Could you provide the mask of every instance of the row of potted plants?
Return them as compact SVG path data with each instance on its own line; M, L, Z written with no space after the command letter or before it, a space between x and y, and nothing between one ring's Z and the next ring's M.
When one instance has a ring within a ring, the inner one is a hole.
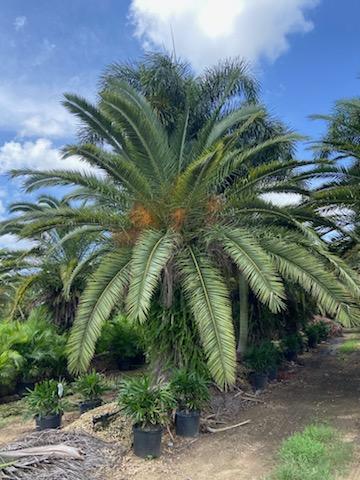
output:
M150 377L145 375L122 381L120 386L119 399L120 409L133 420L134 448L135 454L141 457L156 457L160 455L160 450L163 427L170 422L172 412L176 409L175 418L175 424L176 434L185 437L198 436L200 425L200 410L209 402L210 397L207 379L194 372L190 373L184 370L177 370L168 383L153 384ZM28 412L35 417L37 429L57 428L61 427L61 418L67 403L64 390L64 384L55 380L48 380L36 385L34 389L29 391L26 397ZM91 372L81 377L75 382L74 389L83 397L79 407L81 413L101 405L101 397L108 388L103 376L95 372Z
M294 333L283 338L278 346L271 341L262 342L260 345L249 348L244 358L244 362L250 370L250 381L255 391L264 389L268 381L276 380L277 376L277 371L284 358L289 361L296 361L298 354L303 353L304 349L304 337L299 333ZM305 332L307 339L307 344L309 348L315 348L319 342L326 340L329 334L329 327L323 322L311 323L305 328Z

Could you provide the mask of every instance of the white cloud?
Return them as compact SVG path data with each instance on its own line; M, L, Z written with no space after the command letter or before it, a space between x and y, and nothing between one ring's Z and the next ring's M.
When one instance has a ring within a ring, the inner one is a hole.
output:
M0 236L0 249L18 250L27 249L28 249L36 245L36 242L33 242L29 240L24 239L20 239L15 235L11 234L8 234Z
M9 141L0 147L0 174L4 174L12 169L27 168L40 170L53 169L69 169L84 170L84 163L78 158L74 156L67 159L63 160L58 149L54 147L51 140L40 138L35 141L20 142L16 141Z
M22 30L25 26L27 22L27 17L25 16L19 16L15 18L14 23L15 30L18 31Z
M20 137L31 136L66 137L75 133L75 124L74 117L71 116L60 103L60 94L38 87L28 87L12 85L2 85L0 88L0 129L7 130L14 130Z
M130 7L130 17L135 26L135 34L143 43L145 49L158 47L172 50L171 30L174 35L176 53L191 62L197 70L210 65L225 57L240 56L252 62L256 62L263 57L273 61L289 48L288 35L292 33L306 33L313 28L312 22L305 17L305 10L316 6L321 0L133 0Z

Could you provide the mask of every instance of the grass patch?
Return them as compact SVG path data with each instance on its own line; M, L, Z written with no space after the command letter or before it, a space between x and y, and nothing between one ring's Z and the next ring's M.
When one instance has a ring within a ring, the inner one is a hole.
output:
M343 354L349 354L357 351L360 350L360 340L358 339L350 339L346 341L339 347L338 351Z
M284 441L279 452L279 463L273 474L269 480L335 480L335 475L346 472L346 465L350 462L352 455L352 447L342 441L337 431L330 427L325 425L310 425L302 432L297 433Z

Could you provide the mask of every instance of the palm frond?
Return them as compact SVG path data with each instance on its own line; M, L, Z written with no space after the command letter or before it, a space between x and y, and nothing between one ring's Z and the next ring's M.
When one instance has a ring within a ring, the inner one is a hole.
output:
M161 272L172 255L176 242L176 236L170 232L165 233L161 231L149 230L143 233L137 242L133 250L131 265L131 276L128 295L126 301L127 310L131 319L144 322L150 307L151 299L158 283Z
M182 282L185 293L195 319L202 342L210 372L218 385L225 389L235 382L235 341L233 328L231 307L228 293L225 282L219 270L212 265L208 258L189 247L180 260L179 265L182 275Z
M277 274L275 267L266 251L262 248L255 237L246 229L234 228L221 226L214 229L214 238L220 242L226 252L234 262L247 280L250 286L261 302L267 305L272 312L278 312L285 307L284 301L285 295L284 289L281 278Z
M127 250L121 250L110 254L103 259L100 266L89 281L79 304L74 324L71 331L68 343L68 360L69 370L73 373L78 373L86 371L94 354L96 342L101 333L101 329L104 323L109 317L115 306L119 304L124 294L124 290L127 285L129 280L130 252Z

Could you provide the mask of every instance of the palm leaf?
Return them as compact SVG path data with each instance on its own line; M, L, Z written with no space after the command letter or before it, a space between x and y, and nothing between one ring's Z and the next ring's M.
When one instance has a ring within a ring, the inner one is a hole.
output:
M225 388L235 382L235 343L230 302L226 285L219 271L210 263L209 259L189 247L180 260L179 266L182 274L182 282L185 293L198 327L210 372L220 387Z
M146 230L141 236L134 247L131 262L131 278L126 302L127 308L130 318L138 320L141 322L145 321L147 314L149 310L152 296L158 283L161 272L173 253L176 241L176 237L170 232L164 233L160 231L150 230Z
M90 280L82 296L77 312L74 324L71 331L68 343L68 360L69 370L73 373L77 373L86 371L94 354L96 342L101 333L101 329L104 323L109 317L115 306L119 304L120 300L123 298L124 290L129 280L130 253L127 249L110 254L104 258L100 266Z

